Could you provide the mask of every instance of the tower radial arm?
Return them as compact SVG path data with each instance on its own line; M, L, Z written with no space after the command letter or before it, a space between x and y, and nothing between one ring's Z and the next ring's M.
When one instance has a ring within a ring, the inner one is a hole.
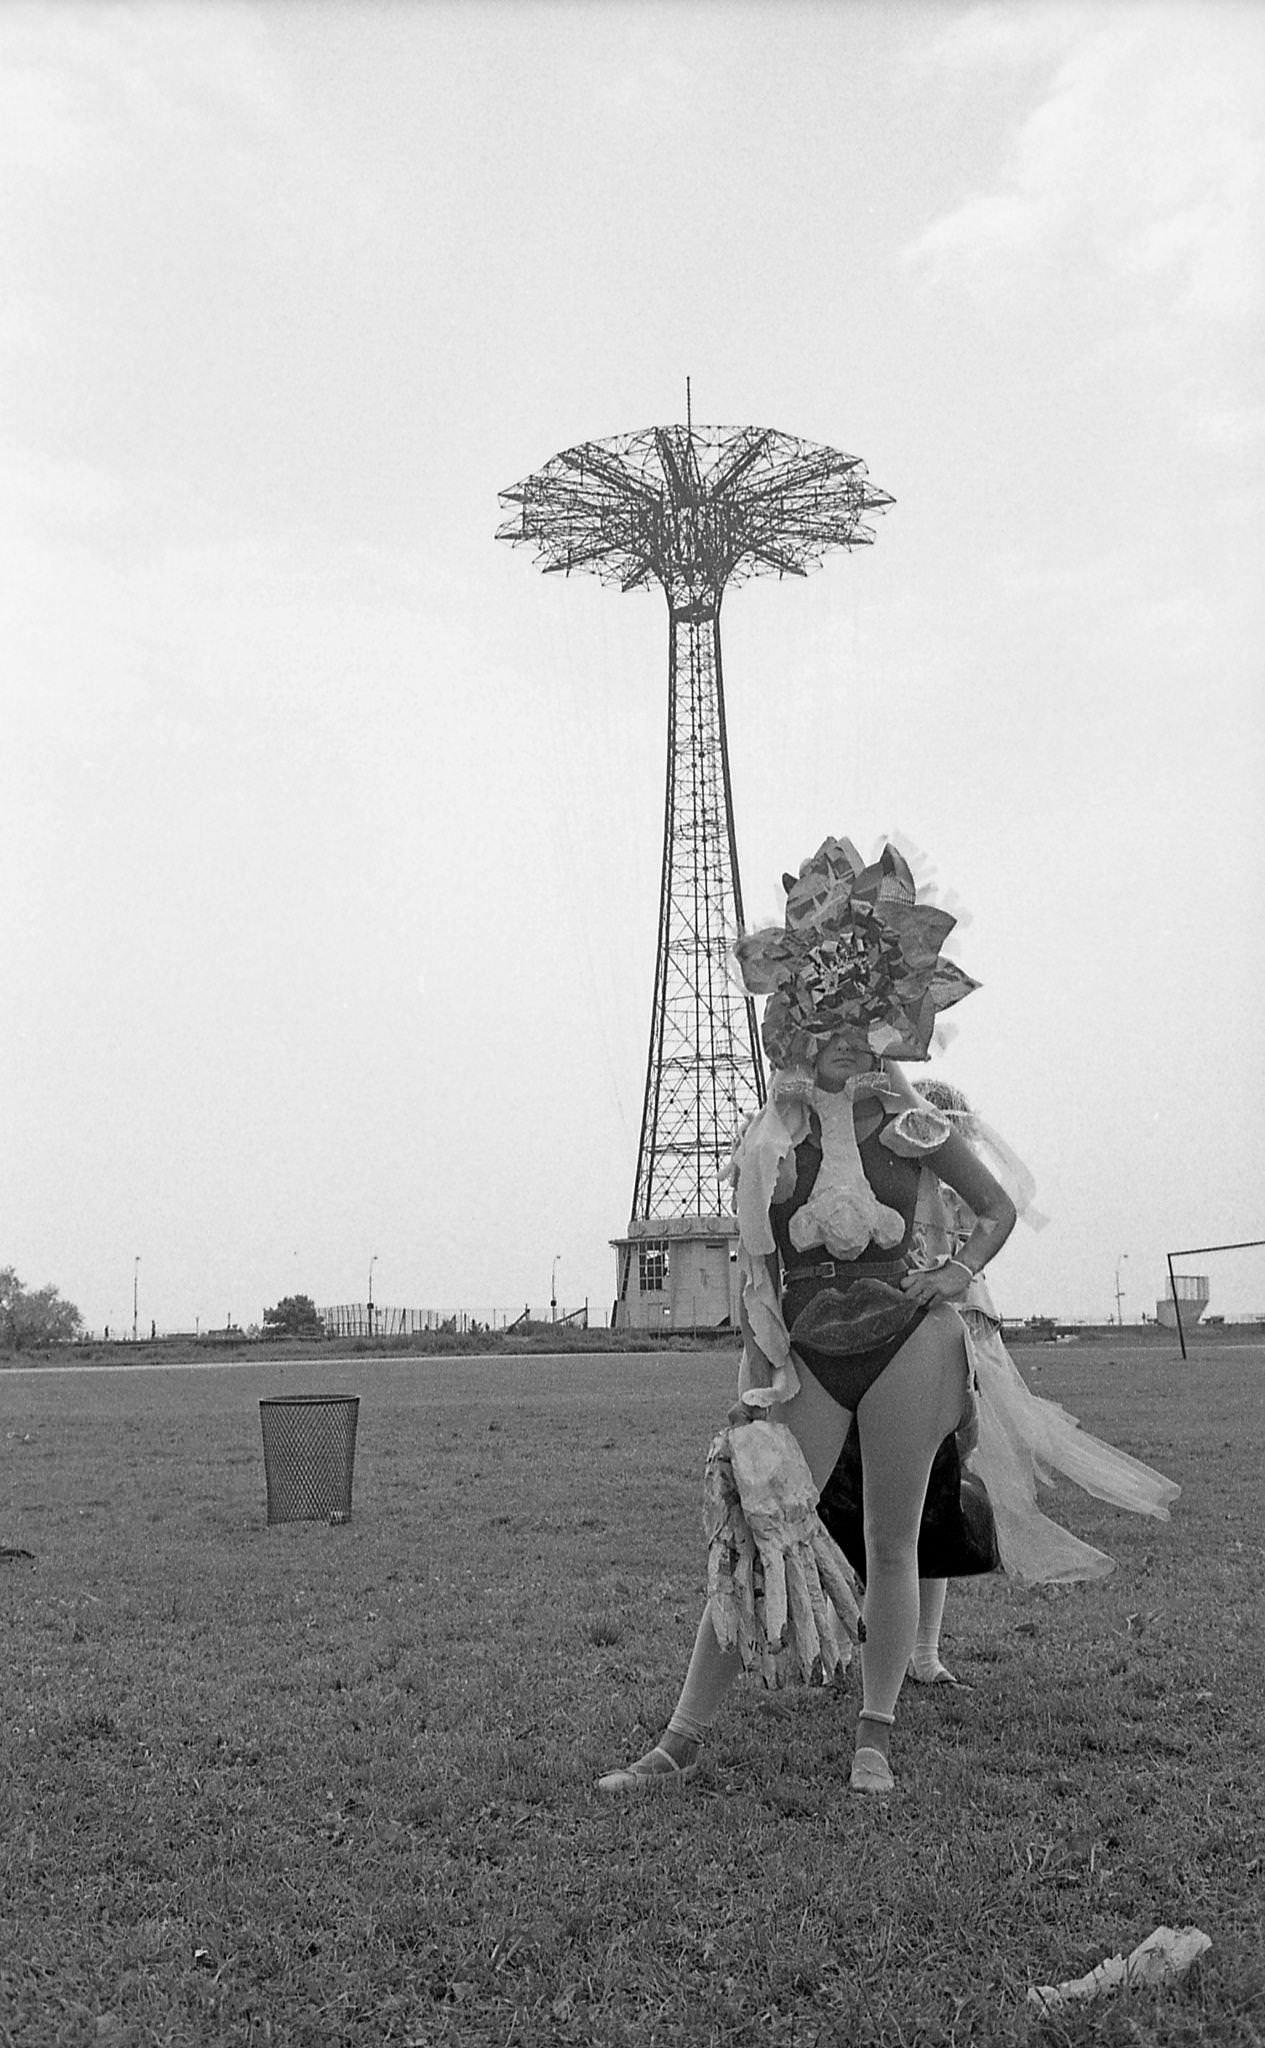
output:
M875 538L865 516L892 503L889 495L873 486L859 458L770 429L676 426L578 445L557 455L538 473L500 493L508 515L497 529L499 539L533 546L545 571L589 570L627 590L659 583L670 589L682 580L718 593L728 584L759 574L805 574L833 547L867 545Z

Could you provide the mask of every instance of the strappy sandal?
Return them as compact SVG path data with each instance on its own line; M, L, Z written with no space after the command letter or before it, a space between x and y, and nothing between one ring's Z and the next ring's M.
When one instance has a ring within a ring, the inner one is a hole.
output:
M607 1773L597 1780L596 1790L609 1795L638 1794L653 1790L658 1791L678 1788L692 1779L699 1769L698 1758L682 1766L662 1745L657 1745L633 1765Z

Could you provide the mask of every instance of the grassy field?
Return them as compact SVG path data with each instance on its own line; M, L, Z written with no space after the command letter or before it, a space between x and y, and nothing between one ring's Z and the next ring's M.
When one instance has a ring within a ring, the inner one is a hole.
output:
M169 2044L652 2048L849 2048L855 2044L1260 2044L1265 2017L1262 1947L1262 1468L1265 1450L1265 1348L1224 1346L1133 1356L1088 1343L1019 1354L1035 1385L1185 1486L1169 1526L1124 1517L1070 1494L1058 1511L1120 1562L1099 1587L1022 1592L995 1578L952 1590L945 1651L973 1690L903 1695L894 1800L865 1803L845 1790L857 1684L780 1696L740 1687L718 1723L701 1779L684 1794L613 1805L591 1791L594 1775L645 1746L670 1708L693 1634L702 1577L698 1482L709 1434L731 1395L732 1356L685 1355L0 1374L0 1546L35 1554L0 1563L5 1634L0 1791L0 2044ZM354 1521L265 1527L260 1395L347 1390L361 1395ZM1163 1924L1197 1924L1213 1938L1209 1958L1177 1991L1117 1998L1053 2023L1024 2004L1026 1986L1075 1976Z

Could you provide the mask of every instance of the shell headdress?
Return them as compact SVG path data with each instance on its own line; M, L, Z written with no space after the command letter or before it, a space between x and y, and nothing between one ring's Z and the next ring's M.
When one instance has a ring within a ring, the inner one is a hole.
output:
M916 882L904 856L888 841L868 866L849 840L830 838L801 867L797 877L783 876L787 894L784 928L768 927L741 935L733 949L747 993L768 995L760 1033L773 1068L812 1068L820 1042L845 1029L863 1036L876 1057L926 1060L938 1015L980 985L940 954L957 919L929 902L918 903Z

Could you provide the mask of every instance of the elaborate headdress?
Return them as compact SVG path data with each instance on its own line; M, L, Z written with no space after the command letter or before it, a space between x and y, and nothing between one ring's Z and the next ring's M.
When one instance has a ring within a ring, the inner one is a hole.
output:
M767 995L761 1038L773 1068L811 1068L820 1043L843 1029L862 1032L875 1055L897 1059L927 1059L937 1015L980 985L939 954L957 919L927 902L919 903L913 874L903 855L889 842L868 866L848 840L826 839L795 877L783 876L787 897L784 928L769 927L740 936L734 950L747 992Z

